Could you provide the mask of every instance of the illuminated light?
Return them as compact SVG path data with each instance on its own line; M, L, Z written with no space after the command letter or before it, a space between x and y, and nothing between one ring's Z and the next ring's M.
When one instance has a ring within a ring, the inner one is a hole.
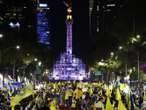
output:
M131 74L133 70L132 69L131 67L129 70L130 75Z
M124 48L121 46L119 46L118 49L121 50Z
M38 59L36 58L34 58L34 61L38 61Z
M40 2L39 7L43 8L47 8L49 6L45 3L41 3Z
M15 27L13 23L11 22L9 23L10 27Z
M103 62L98 62L99 67L100 66L104 66L106 64Z
M19 44L18 46L17 44L16 49L19 50L20 48Z
M18 82L21 82L21 80L19 76L18 77Z
M99 32L99 27L97 27L96 31Z
M38 63L38 66L41 66L42 64L42 62L40 60Z
M24 79L25 83L27 80L26 76Z
M115 7L117 5L115 4L107 4L107 7Z
M131 40L131 43L137 42L137 39L133 37Z
M49 70L47 68L45 71L45 74L48 74L49 72Z
M22 7L26 9L27 7L26 6Z
M140 37L140 35L137 35L136 38L139 39Z
M13 16L16 16L16 13L13 13Z
M101 59L101 62L105 61L103 60L105 59Z
M145 40L142 44L142 45L146 45L146 41Z
M15 25L15 26L20 27L20 23L18 21Z
M1 73L0 75L0 80L4 79L3 78L3 75Z
M91 10L89 11L92 11L92 7L88 8Z
M83 76L79 76L78 78L79 80L83 80Z
M0 38L3 38L3 34L0 34Z
M12 22L11 23L10 21L9 26L13 28L20 27L20 23L18 21L16 24Z
M67 17L68 20L72 19L72 17L73 16L69 15Z
M110 55L113 56L114 56L114 52L111 52Z
M51 32L49 31L45 32L48 34Z
M99 11L99 5L97 5L97 11Z
M71 8L68 8L67 12L70 13L72 12Z

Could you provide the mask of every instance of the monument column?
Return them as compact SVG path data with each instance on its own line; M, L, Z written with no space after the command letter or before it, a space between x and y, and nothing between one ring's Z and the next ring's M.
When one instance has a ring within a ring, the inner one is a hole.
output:
M72 13L71 7L70 6L67 10L67 14L68 12L66 21L67 33L66 32L67 36L66 39L67 37L66 42L66 53L68 54L72 54L72 26L73 22L71 13Z

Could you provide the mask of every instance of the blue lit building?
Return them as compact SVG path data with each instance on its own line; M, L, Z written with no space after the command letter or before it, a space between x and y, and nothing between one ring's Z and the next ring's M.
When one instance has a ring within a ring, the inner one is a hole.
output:
M45 44L51 44L49 42L50 34L50 30L49 27L50 29L49 20L47 14L49 10L48 4L43 2L42 4L39 0L37 2L37 32L38 42Z

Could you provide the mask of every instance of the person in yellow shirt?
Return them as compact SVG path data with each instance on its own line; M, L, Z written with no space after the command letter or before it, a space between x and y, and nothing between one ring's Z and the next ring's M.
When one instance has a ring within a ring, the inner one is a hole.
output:
M49 109L52 110L57 110L56 100L54 99L53 99L49 101Z
M78 87L74 92L75 96L75 99L78 100L82 98L83 93L81 89L81 88Z

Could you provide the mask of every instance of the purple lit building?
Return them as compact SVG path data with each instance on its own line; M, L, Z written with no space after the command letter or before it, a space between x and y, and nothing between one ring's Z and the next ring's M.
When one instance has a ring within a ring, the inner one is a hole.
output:
M85 69L85 65L81 60L81 59L75 57L72 53L72 27L73 21L72 16L71 12L72 13L71 7L69 7L67 11L68 13L66 21L67 31L66 36L67 34L66 41L66 51L62 54L61 55L54 65L53 67L53 71L51 75L50 77L49 75L49 79L60 80L85 80L89 78L89 75L90 74L86 73Z

